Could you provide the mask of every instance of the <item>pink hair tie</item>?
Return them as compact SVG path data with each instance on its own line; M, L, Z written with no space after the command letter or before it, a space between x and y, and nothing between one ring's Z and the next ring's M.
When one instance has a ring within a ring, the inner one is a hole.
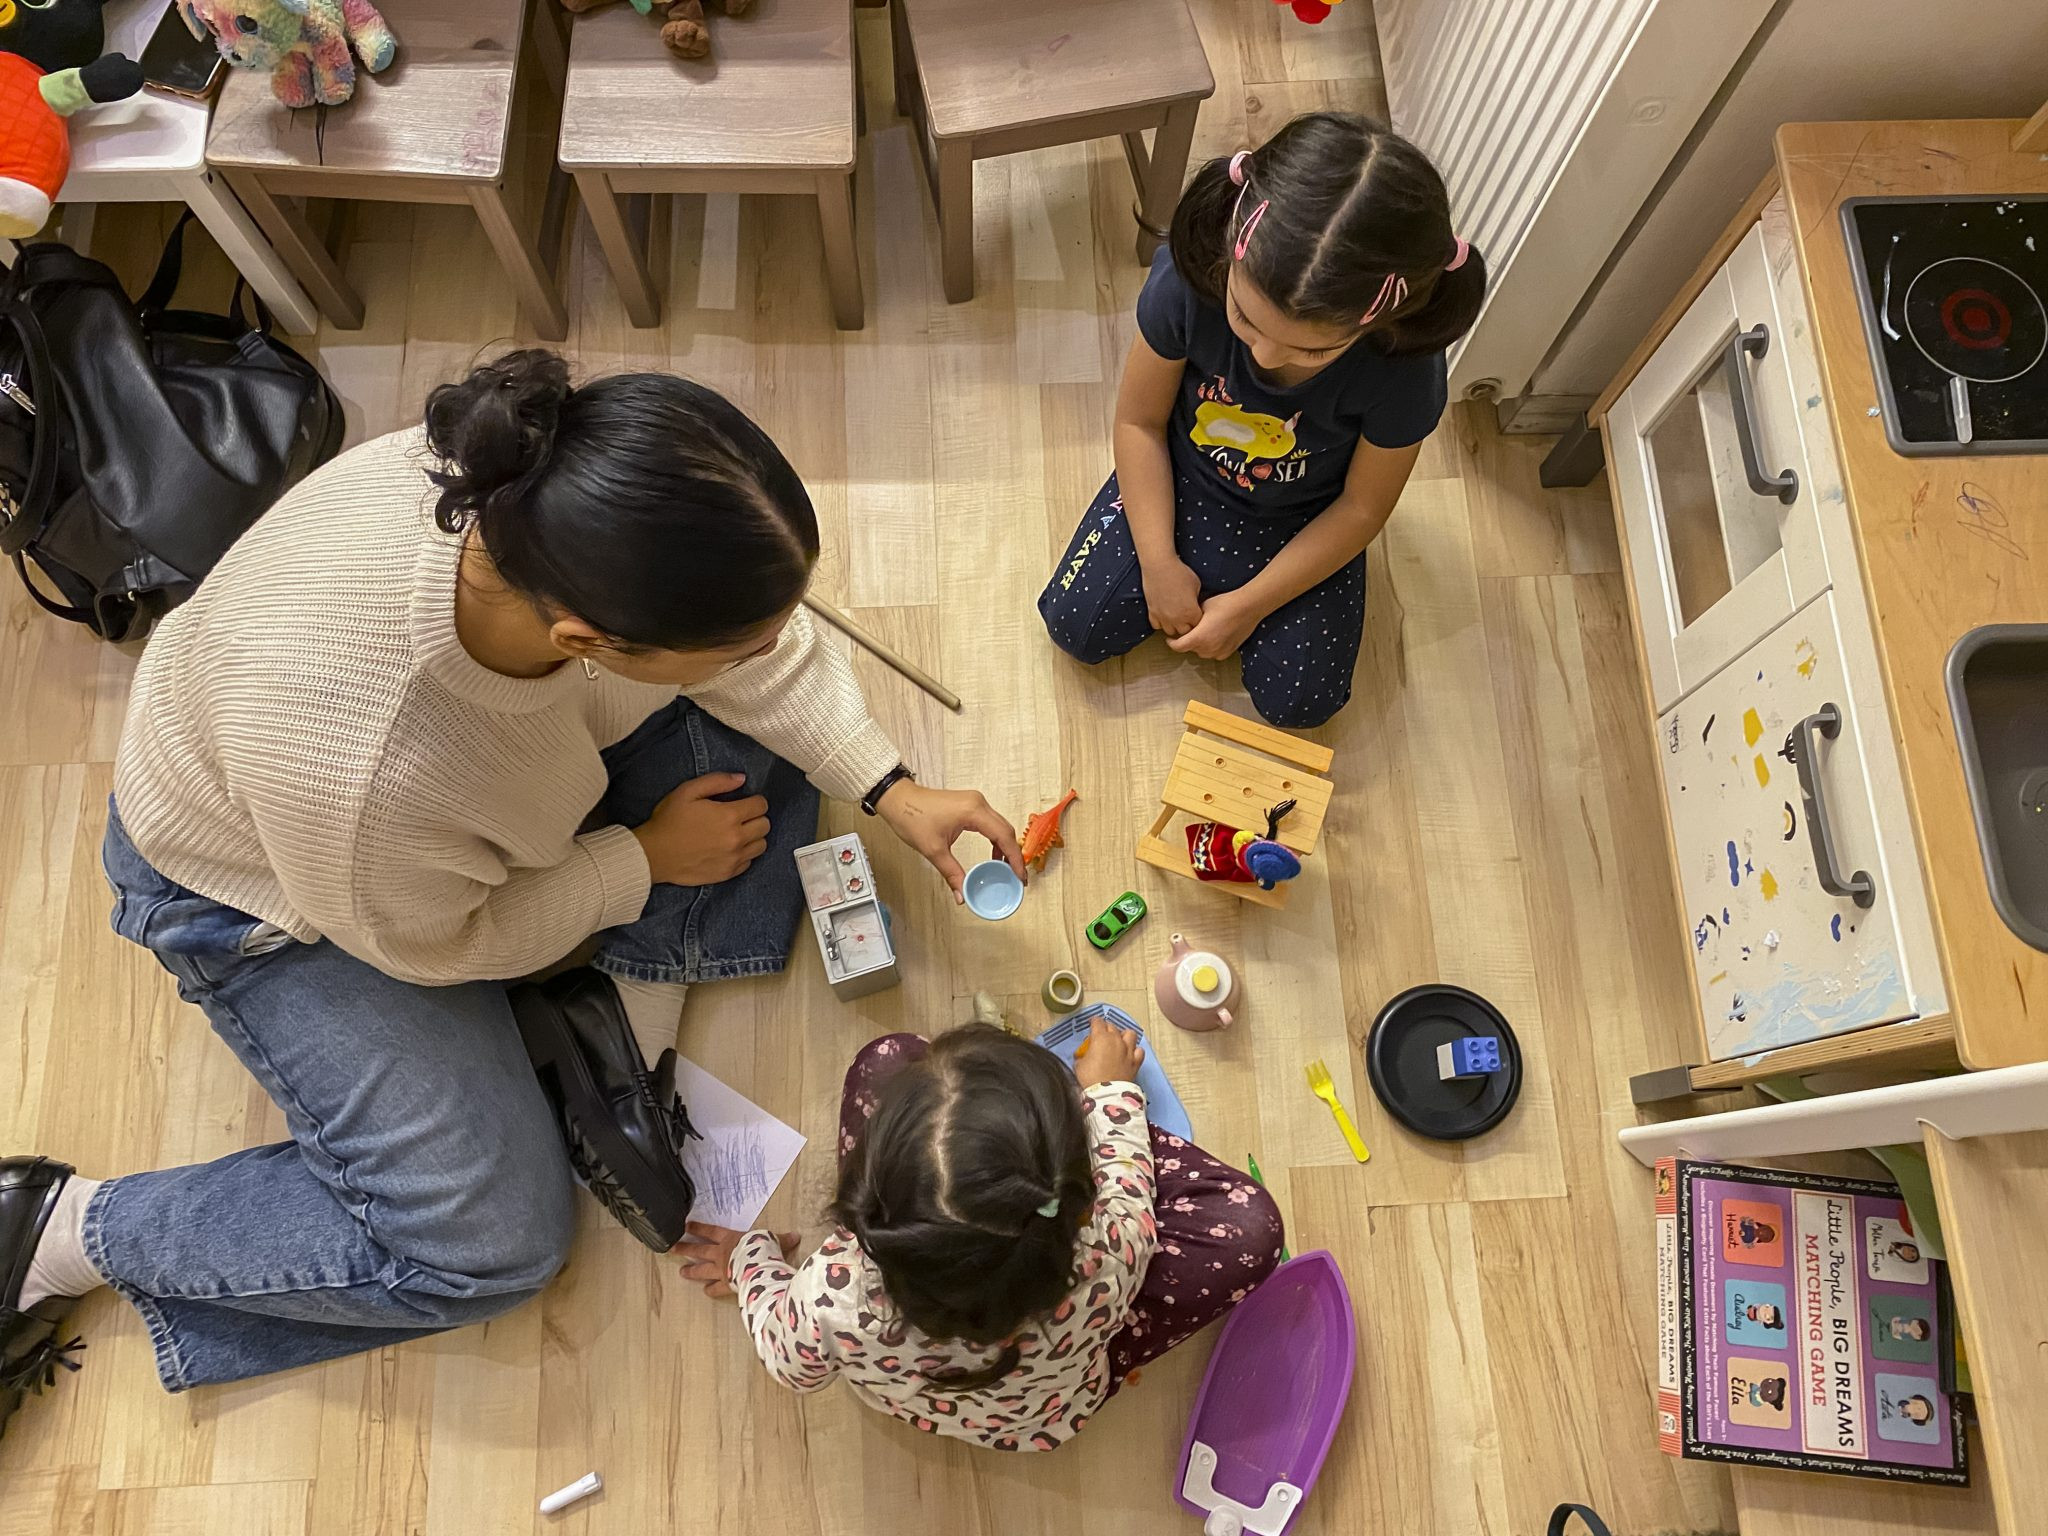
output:
M1240 150L1231 157L1228 168L1228 173L1232 183L1241 187L1245 184L1244 166L1251 156L1251 150Z
M1470 244L1465 238L1457 238L1455 253L1453 259L1445 265L1444 271L1455 271L1464 265L1470 253Z
M1378 294L1359 322L1362 328L1384 313L1400 307L1408 297L1409 289L1405 279L1394 273L1389 273L1384 280Z

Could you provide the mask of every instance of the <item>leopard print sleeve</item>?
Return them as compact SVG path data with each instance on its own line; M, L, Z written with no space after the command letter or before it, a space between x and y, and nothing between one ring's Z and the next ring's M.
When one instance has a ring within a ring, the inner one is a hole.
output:
M1119 1320L1139 1287L1158 1242L1155 1203L1156 1176L1143 1091L1132 1082L1115 1082L1087 1088L1087 1118L1097 1195L1096 1214L1085 1238L1104 1261L1096 1276L1110 1287L1104 1301Z
M830 1383L837 1369L830 1343L834 1293L828 1281L834 1262L827 1252L830 1241L794 1270L783 1258L774 1235L757 1229L744 1235L734 1249L728 1274L758 1355L773 1378L801 1393L817 1392Z

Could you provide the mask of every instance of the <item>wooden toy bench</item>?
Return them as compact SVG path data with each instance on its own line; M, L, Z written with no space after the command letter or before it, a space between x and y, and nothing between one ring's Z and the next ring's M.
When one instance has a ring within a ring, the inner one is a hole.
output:
M1296 800L1296 807L1280 824L1276 840L1304 857L1315 853L1334 785L1325 775L1333 762L1332 749L1193 700L1184 711L1185 730L1163 789L1161 811L1135 850L1141 861L1195 880L1182 832L1169 841L1165 835L1177 816L1263 831L1266 810L1284 799ZM1248 883L1203 882L1210 887L1264 906L1280 909L1287 904L1289 884L1267 891Z

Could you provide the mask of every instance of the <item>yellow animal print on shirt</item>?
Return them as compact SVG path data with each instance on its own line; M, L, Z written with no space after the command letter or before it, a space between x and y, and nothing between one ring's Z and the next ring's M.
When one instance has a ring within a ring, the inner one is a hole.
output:
M1283 421L1275 416L1247 411L1236 405L1207 401L1198 406L1191 439L1198 447L1233 449L1244 454L1247 462L1256 459L1282 460L1296 448L1295 429L1299 415Z

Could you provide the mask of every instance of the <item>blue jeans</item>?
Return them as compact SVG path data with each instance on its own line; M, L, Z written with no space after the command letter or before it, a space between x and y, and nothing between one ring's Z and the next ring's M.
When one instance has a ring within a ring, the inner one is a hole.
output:
M115 894L114 929L151 950L284 1112L292 1139L191 1166L117 1177L102 1184L87 1208L83 1235L91 1262L145 1319L162 1383L171 1391L287 1369L491 1318L536 1295L565 1261L574 1226L573 1179L555 1122L523 1049L502 982L423 987L395 980L325 941L309 944L176 884L146 863L111 808L102 857ZM602 809L637 820L674 784L709 771L741 771L770 798L771 849L741 877L711 888L656 887L640 920L607 934L599 962L616 974L671 980L750 974L780 968L802 900L789 850L813 835L819 797L791 767L686 703L655 716L606 756L617 777Z

